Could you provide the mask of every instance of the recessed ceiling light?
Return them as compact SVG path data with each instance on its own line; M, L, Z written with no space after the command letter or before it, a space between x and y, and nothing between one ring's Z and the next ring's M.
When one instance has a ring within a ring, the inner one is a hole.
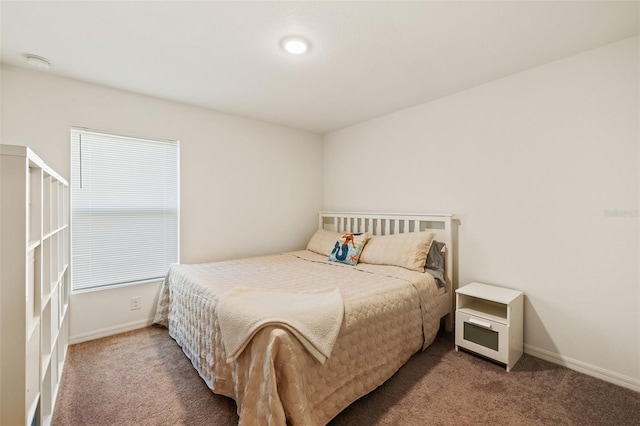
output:
M297 55L303 54L309 50L310 46L309 42L302 37L294 36L290 36L282 39L281 44L283 48L289 53Z
M50 63L47 59L37 55L30 54L26 54L23 56L25 56L27 63L34 67L42 69L46 69L50 68Z

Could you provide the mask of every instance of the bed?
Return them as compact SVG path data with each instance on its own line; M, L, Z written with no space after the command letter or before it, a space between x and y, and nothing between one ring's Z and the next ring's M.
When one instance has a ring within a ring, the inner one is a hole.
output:
M304 250L265 256L196 265L172 265L161 288L154 322L167 327L170 335L180 346L208 387L215 393L231 397L236 401L240 425L324 425L354 401L384 383L416 352L430 346L442 322L449 331L452 326L453 256L452 215L376 214L320 212L318 230ZM425 272L425 243L428 254L440 253L445 261L441 276Z

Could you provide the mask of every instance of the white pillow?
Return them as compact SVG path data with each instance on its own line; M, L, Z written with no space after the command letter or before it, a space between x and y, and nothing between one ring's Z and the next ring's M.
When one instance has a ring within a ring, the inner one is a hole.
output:
M427 256L435 235L433 232L414 232L382 236L372 236L365 246L359 258L359 263L363 263L398 266L414 271L423 272L425 265Z
M331 256L330 255L336 243L343 233L334 232L323 229L319 229L312 237L307 245L306 249L313 252L327 256Z

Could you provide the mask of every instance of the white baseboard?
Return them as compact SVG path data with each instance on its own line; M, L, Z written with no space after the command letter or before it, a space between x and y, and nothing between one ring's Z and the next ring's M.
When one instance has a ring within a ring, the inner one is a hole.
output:
M152 325L154 318L150 318L116 326L92 331L75 335L71 335L69 338L69 344L74 344L96 339L134 330L146 327Z
M524 352L529 355L557 364L570 369L605 381L616 385L630 389L640 393L640 380L629 377L577 360L543 349L530 345L524 344Z

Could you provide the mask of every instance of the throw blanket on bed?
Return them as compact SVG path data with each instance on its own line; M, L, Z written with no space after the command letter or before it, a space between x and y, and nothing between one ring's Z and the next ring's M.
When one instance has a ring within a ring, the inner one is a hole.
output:
M219 301L218 319L223 343L228 357L226 362L232 362L240 355L256 333L262 328L272 325L283 327L290 331L316 360L323 364L330 355L342 324L344 312L343 300L339 288L331 288L314 291L294 292L277 291L263 288L235 287L224 294Z

